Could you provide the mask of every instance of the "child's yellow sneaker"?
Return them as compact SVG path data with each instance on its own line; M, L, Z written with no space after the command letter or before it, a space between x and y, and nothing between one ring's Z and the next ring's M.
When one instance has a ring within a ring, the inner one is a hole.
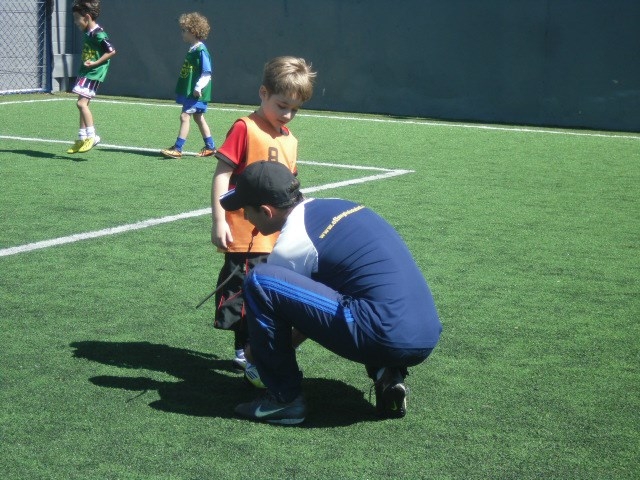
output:
M84 141L79 139L75 141L75 143L68 149L67 149L66 153L71 154L78 153L84 142Z
M92 149L96 143L96 138L94 137L88 137L88 138L84 140L84 141L80 147L77 152L79 153L83 153L88 151Z

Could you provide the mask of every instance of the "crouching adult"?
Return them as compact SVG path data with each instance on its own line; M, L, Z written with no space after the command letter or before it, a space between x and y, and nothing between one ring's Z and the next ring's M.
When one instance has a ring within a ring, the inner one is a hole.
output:
M383 417L403 417L406 413L406 388L404 381L408 368L422 363L436 346L442 329L430 289L408 248L397 232L385 220L364 206L343 199L305 199L300 190L300 183L285 166L276 162L263 161L249 165L238 178L235 188L220 197L222 208L231 211L243 208L245 217L264 235L281 232L267 263L258 265L247 275L244 287L249 333L250 353L267 391L256 400L238 405L234 410L238 415L254 420L280 424L297 424L306 420L307 408L302 392L302 375L296 359L296 347L308 337L340 356L365 365L368 375L374 381L377 413Z

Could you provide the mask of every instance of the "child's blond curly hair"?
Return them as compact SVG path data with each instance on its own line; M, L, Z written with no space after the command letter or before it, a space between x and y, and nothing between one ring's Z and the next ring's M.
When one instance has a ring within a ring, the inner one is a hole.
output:
M207 18L198 12L184 13L179 18L179 23L180 27L195 36L200 41L207 39L211 29Z

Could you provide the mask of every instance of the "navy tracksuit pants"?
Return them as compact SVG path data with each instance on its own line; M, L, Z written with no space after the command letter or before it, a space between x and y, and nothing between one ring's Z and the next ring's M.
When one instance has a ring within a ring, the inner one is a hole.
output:
M291 330L293 326L304 335L337 354L350 360L365 364L371 378L378 369L384 366L404 368L422 363L431 352L432 348L395 348L383 345L369 338L354 320L349 299L327 286L286 268L268 264L257 265L247 276L244 287L251 351L260 376L266 387L282 401L290 402L301 393L302 374L299 369L291 339ZM359 321L367 321L359 317Z

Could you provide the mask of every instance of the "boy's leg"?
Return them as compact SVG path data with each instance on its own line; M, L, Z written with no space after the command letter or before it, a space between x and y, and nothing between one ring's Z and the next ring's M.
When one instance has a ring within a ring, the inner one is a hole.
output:
M79 95L76 103L79 113L79 127L78 138L74 144L67 150L67 153L82 153L91 149L94 145L95 138L92 140L88 138L91 136L95 136L95 131L93 125L93 118L89 106L90 98L80 95ZM91 128L91 132L87 132L89 127Z
M234 368L243 371L247 363L244 359L244 349L248 340L248 331L244 314L245 307L242 292L246 271L255 265L266 261L267 254L225 253L224 262L217 279L217 287L224 282L224 286L215 293L216 309L214 326L219 329L232 330L234 334L234 349L235 357L232 361Z
M180 124L178 136L173 146L166 149L161 150L162 155L168 158L178 159L182 157L182 150L188 135L190 127L190 119L191 115L184 106L180 118Z
M80 115L80 127L83 128L93 127L93 117L89 107L90 98L79 96L77 101L77 105Z
M98 80L90 80L80 76L72 91L78 94L77 106L80 114L80 129L79 138L83 139L82 144L75 144L66 152L71 153L83 153L88 151L100 142L100 137L96 135L93 116L89 106L91 99L95 97L100 84Z
M196 123L199 129L205 144L204 148L200 152L197 156L202 157L211 156L216 153L215 145L213 139L211 135L210 129L204 117L204 111L199 111L193 115L195 123Z
M86 127L80 107L80 101L84 97L78 96L77 102L77 106L79 113L79 127L78 136L76 140L72 146L68 148L66 152L70 154L78 153L79 150L82 146L87 137L86 131Z
M244 302L241 293L245 275L243 268L245 260L243 254L226 253L224 256L224 263L219 273L217 281L217 287L225 282L223 287L217 291L215 296L216 308L214 323L215 328L226 330L232 330L241 317ZM236 265L241 268L236 270Z
M245 355L245 347L248 341L248 333L246 329L246 321L242 319L233 326L234 339L234 357L232 361L233 369L239 372L245 372L248 364L248 360Z
M234 357L232 361L232 366L235 370L244 371L246 364L244 357L244 342L239 345L238 333L239 325L242 314L243 302L241 291L244 280L244 273L240 270L235 270L235 267L244 260L237 255L228 253L224 255L224 263L219 273L216 286L220 287L224 282L224 286L217 291L215 296L216 308L214 320L214 327L219 329L232 330L234 334Z
M211 137L210 129L204 117L204 112L200 111L194 113L193 116L195 123L196 123L203 138Z
M179 133L178 137L182 139L186 140L189 132L190 126L190 122L191 114L185 111L183 111L180 116L180 124Z

